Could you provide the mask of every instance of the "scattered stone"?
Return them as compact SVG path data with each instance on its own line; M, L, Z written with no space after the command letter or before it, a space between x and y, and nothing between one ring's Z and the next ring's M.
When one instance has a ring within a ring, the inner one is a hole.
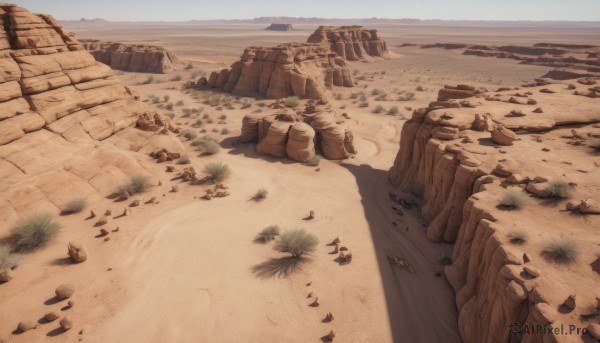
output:
M501 145L507 146L512 145L514 141L518 139L518 138L515 133L511 130L503 126L499 126L491 132L491 138L494 143Z
M124 210L122 214L122 216L129 216L130 212L129 208L125 207L127 208L124 208Z
M543 113L543 111L541 107L539 107L534 110L532 111L535 113Z
M330 330L329 334L327 336L330 341L333 341L336 336L336 332L334 330Z
M541 183L531 183L526 187L526 191L537 196L541 198L547 198L551 196L551 192L547 190L548 186L548 182L543 182Z
M102 226L107 224L108 222L108 217L104 216L105 217L102 217L97 221L95 225L98 226Z
M524 263L528 263L532 261L531 260L530 256L526 253L523 254L523 259Z
M105 236L109 234L109 231L107 229L103 228L99 230L101 231L100 232L101 236Z
M124 201L129 199L130 195L128 192L128 191L125 190L121 192L117 200L118 201Z
M172 192L178 192L179 190L179 189L178 185L173 185L171 191Z
M544 183L549 181L549 178L544 176L536 176L533 181L536 183Z
M341 246L340 249L340 251L346 251L349 249L347 247L343 246Z
M526 116L526 114L520 110L513 110L508 114L507 113L506 117L522 117Z
M25 320L27 321L22 321L18 323L17 330L20 332L24 332L28 331L37 327L37 325L35 322Z
M328 312L325 317L325 321L330 322L334 319L334 315L330 312Z
M545 147L541 149L542 151L547 152L551 151L551 149Z
M344 262L346 263L350 263L352 260L352 253L350 252L348 252L345 257Z
M581 213L588 214L600 214L600 204L593 199L585 199L587 200L583 200L579 206L579 209Z
M311 210L309 213L308 219L311 220L315 218L315 214L314 211Z
M104 241L108 241L112 238L109 237L106 237L105 236Z
M573 295L569 295L567 299L563 302L563 305L568 309L572 311L573 310L576 308L576 294L571 294Z
M524 271L530 276L534 278L536 278L540 276L541 274L539 270L538 269L528 265L527 265L523 267Z
M338 258L342 261L345 260L346 254L344 251L341 251L339 254Z
M514 173L507 178L506 181L513 184L521 184L527 182L529 179L520 174L516 173Z
M307 296L307 298L312 298L313 294L313 291L310 291Z
M311 286L312 285L312 281L310 281L305 285L307 286Z
M318 307L320 305L318 300L320 299L317 297L315 297L314 301L309 305L313 307Z
M113 232L119 232L120 228L117 226L116 228L111 231Z
M132 207L136 207L140 205L140 201L139 200L135 200L128 206Z
M66 331L70 330L73 326L73 322L68 317L64 317L59 323L62 329Z
M90 218L95 218L96 216L95 212L92 210L90 210Z
M0 282L7 282L11 280L12 280L14 272L9 268L5 268L0 270Z
M59 318L59 314L56 312L50 312L45 315L44 318L46 321L51 322Z
M166 172L175 172L176 170L174 166L167 166L166 168Z
M336 237L332 242L332 244L337 244L341 243L341 241L339 237Z
M336 243L335 244L334 254L340 253L339 252L339 245L340 244Z
M75 305L76 304L74 300L69 300L68 302L68 306L69 308L73 308Z
M157 199L156 197L152 197L148 202L148 203L152 204L156 203Z
M74 293L75 291L74 286L70 284L64 284L58 287L57 287L55 291L56 297L58 300L62 300L70 298Z
M85 249L81 243L76 241L72 241L68 243L68 254L71 260L76 263L80 263L87 260L87 254Z

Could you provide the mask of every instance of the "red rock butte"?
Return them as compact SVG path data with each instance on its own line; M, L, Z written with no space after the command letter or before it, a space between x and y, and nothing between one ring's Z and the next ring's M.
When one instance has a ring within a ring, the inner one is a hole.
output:
M307 40L308 43L318 43L327 46L333 51L343 58L350 61L371 61L383 58L389 58L391 56L386 43L378 34L377 29L366 29L362 26L355 25L353 26L342 26L338 27L332 26L320 26Z

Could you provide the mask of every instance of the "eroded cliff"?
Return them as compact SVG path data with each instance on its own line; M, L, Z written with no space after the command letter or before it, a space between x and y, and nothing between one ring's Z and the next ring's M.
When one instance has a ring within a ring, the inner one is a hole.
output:
M351 61L372 61L378 59L392 57L387 47L387 43L379 36L376 29L366 29L362 26L355 25L353 26L320 26L307 40L308 43L317 43L326 46L344 59Z

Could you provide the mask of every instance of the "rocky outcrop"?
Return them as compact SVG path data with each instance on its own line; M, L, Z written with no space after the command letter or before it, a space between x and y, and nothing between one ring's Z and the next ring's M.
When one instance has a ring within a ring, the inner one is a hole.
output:
M242 121L242 134L239 142L246 143L258 143L255 150L259 153L279 157L286 157L299 162L306 162L312 159L319 150L327 159L338 160L345 159L357 153L354 147L352 132L341 124L342 120L336 120L334 113L316 108L317 113L313 112L315 108L315 101L308 103L306 108L311 110L293 114L284 109L278 109L262 115L252 114L246 115Z
M292 24L283 24L273 23L268 27L264 30L275 31L292 31L293 29Z
M308 43L316 43L324 45L336 53L344 59L351 61L372 61L378 59L391 57L387 44L378 34L377 29L366 29L362 26L320 26L307 40Z
M543 159L534 159L525 149L531 149L529 141L544 142L536 133L541 123L537 121L547 115L553 119L546 126L544 139L559 140L585 136L561 127L564 123L577 123L583 127L577 131L589 132L588 137L600 135L594 123L600 121L592 99L577 101L564 85L551 85L553 93L540 92L546 83L540 80L539 85L529 88L527 93L536 95L536 105L512 101L511 97L528 95L508 89L490 94L482 91L465 98L462 92L458 99L468 99L470 107L462 106L460 100L449 99L447 104L432 103L431 107L416 110L403 127L398 155L389 174L390 181L401 191L423 199L421 214L428 223L427 236L432 241L454 242L452 264L445 267L444 274L456 293L456 303L459 314L459 331L463 342L547 342L582 341L584 333L576 333L571 336L527 334L523 330L546 327L550 329L564 327L584 328L589 325L582 318L587 312L578 306L567 317L559 313L566 298L577 293L577 303L595 304L597 276L589 265L590 256L581 259L584 267L563 268L549 267L542 240L536 238L524 245L510 244L511 231L522 228L532 237L561 237L566 230L582 230L572 235L586 234L600 223L600 219L590 215L592 221L574 229L576 225L548 222L535 224L555 211L544 205L530 204L532 208L521 214L498 208L506 188L518 184L533 195L539 190L547 190L548 180L587 172L579 166L567 171L566 164L548 168L549 159L564 160L563 156L548 149ZM528 113L539 105L546 107L561 106L559 112L540 113L538 117L514 117L505 115L516 107ZM597 191L597 184L584 174L574 182L584 190L573 198L587 199ZM578 200L566 205L568 210L580 210L583 204L594 204L593 200ZM494 144L493 136L498 130L502 135L501 146ZM515 139L514 128L527 137L525 141ZM583 249L591 249L595 243L579 241ZM583 146L580 152L585 160L589 153ZM514 147L504 148L506 137ZM542 171L553 174L549 177L535 174ZM562 220L570 220L568 214L563 214ZM469 87L447 87L452 90ZM585 293L585 300L579 299Z
M253 95L260 94L272 99L277 99L292 96L303 98L315 99L324 96L324 90L333 86L353 87L354 83L350 72L346 65L344 60L326 48L318 44L296 43L288 43L269 48L259 47L252 47L246 48L240 60L232 65L230 69L224 69L219 72L213 72L208 79L203 78L198 81L197 86L202 87L217 88L237 94L246 95Z
M93 55L96 60L109 66L115 70L119 70L135 72L156 73L167 73L180 67L181 63L179 59L171 52L161 47L148 45L116 43L87 39L88 40L80 40L84 47Z

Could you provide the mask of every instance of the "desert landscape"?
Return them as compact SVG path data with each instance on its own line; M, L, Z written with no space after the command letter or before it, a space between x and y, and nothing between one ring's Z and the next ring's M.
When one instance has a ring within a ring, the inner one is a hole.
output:
M37 14L19 5L0 4L0 157L0 342L600 342L600 63L600 22L509 22L265 17L252 20L217 20L118 22L101 19L60 20L60 13Z

